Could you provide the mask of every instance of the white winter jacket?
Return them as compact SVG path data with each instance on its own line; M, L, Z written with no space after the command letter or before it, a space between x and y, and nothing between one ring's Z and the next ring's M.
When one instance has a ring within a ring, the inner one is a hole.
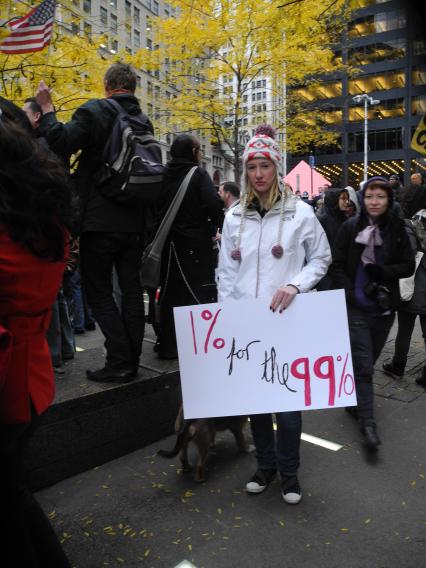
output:
M276 203L273 208L262 217L254 208L247 209L244 229L242 233L240 248L242 258L240 262L233 260L230 255L236 245L242 211L241 204L230 210L226 215L222 234L218 273L218 300L266 297L271 299L278 287L293 284L303 293L312 289L326 273L331 261L330 247L325 233L310 206L294 196L289 196L286 200L284 213L283 234L281 241L284 251L282 258L273 257L271 250L277 241L280 213L280 202Z

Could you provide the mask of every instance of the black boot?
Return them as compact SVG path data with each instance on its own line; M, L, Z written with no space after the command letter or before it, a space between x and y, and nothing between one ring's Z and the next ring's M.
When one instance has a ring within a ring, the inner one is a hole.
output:
M425 388L426 388L426 365L423 369L422 375L416 379L416 383L421 386Z
M361 427L361 432L364 437L364 442L367 448L372 449L377 449L381 442L377 432L376 425L372 424Z

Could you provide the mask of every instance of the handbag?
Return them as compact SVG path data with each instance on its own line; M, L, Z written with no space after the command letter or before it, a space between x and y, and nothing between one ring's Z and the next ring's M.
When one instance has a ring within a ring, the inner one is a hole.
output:
M422 259L424 252L418 251L415 258L415 270L411 276L403 279L399 279L399 285L401 300L407 302L411 300L414 294L415 286L415 276L419 265Z
M173 199L159 227L153 240L145 249L142 256L140 271L140 280L143 287L157 288L160 284L161 268L161 260L163 248L171 228L186 192L192 177L198 166L194 166L187 173Z

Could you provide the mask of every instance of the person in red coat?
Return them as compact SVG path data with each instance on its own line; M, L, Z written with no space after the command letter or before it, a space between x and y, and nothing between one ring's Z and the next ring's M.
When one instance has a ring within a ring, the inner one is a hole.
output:
M66 171L32 137L19 123L23 120L17 107L0 97L0 371L0 564L7 566L16 566L52 568L70 568L69 563L47 518L23 481L22 455L24 448L40 417L54 400L54 378L50 354L45 335L50 319L50 310L61 284L68 248L68 236L70 197Z

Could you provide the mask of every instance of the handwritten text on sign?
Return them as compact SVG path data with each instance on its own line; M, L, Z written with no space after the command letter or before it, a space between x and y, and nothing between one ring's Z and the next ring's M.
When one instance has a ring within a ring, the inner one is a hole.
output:
M269 311L269 302L264 299L235 301L178 308L174 309L177 336L185 418L194 418L348 406L356 404L356 398L344 295L342 291L298 295L289 308L280 314Z

